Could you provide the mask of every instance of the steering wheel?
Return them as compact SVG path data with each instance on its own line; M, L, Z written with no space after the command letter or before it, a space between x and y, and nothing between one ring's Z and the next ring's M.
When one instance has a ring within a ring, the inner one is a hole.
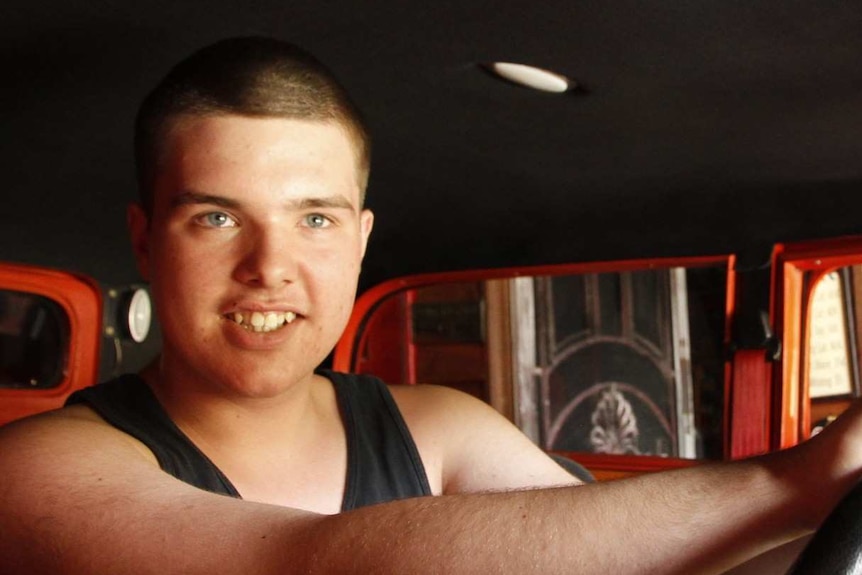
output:
M842 499L829 515L800 555L787 575L862 575L862 483L859 483Z

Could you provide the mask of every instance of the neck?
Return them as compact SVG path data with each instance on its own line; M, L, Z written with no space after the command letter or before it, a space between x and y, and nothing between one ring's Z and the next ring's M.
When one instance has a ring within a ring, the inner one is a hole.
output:
M331 415L334 396L331 384L324 378L311 374L300 380L285 385L276 393L259 393L254 381L243 381L241 385L227 385L223 382L193 376L175 367L163 357L146 368L141 374L167 413L182 431L200 446L217 446L221 450L265 448L267 442L277 443L284 448L284 438L291 438L293 444L314 429L318 423Z
M163 361L142 374L173 421L233 484L244 499L305 509L326 513L337 513L341 507L347 470L347 442L333 385L325 378L312 374L285 387L280 393L263 395L238 393L245 387L228 387L230 394L225 388L200 379L177 377L181 372L166 369Z

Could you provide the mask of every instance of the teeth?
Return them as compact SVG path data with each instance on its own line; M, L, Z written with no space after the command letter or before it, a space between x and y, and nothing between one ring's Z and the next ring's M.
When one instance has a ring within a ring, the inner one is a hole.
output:
M247 330L258 332L267 332L274 331L292 322L296 319L296 313L292 312L278 312L270 311L264 312L254 311L249 315L245 315L240 312L235 312L227 317Z

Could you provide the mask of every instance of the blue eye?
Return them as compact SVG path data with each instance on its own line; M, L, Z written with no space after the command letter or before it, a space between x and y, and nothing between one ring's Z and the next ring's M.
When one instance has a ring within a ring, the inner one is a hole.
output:
M224 212L211 212L202 215L199 219L201 223L209 227L220 228L235 227L237 224L233 218Z
M305 222L308 227L315 228L324 228L331 224L331 220L325 216L320 214L310 214L305 216Z

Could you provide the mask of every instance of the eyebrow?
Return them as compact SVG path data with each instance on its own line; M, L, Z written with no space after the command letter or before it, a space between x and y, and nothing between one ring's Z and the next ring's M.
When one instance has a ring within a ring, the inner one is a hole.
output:
M234 200L221 196L207 194L203 194L189 191L184 191L173 198L171 202L171 207L180 207L188 205L206 204L235 209L240 207L240 203Z
M314 197L304 198L298 201L288 202L297 209L322 208L332 208L353 210L354 206L344 196L338 195L323 197Z
M242 207L241 202L222 196L199 193L191 191L185 191L172 198L171 205L175 208L190 205L206 204L231 209L238 209ZM348 199L339 195L321 197L310 197L287 201L288 209L301 210L319 208L329 208L354 210L353 206Z

